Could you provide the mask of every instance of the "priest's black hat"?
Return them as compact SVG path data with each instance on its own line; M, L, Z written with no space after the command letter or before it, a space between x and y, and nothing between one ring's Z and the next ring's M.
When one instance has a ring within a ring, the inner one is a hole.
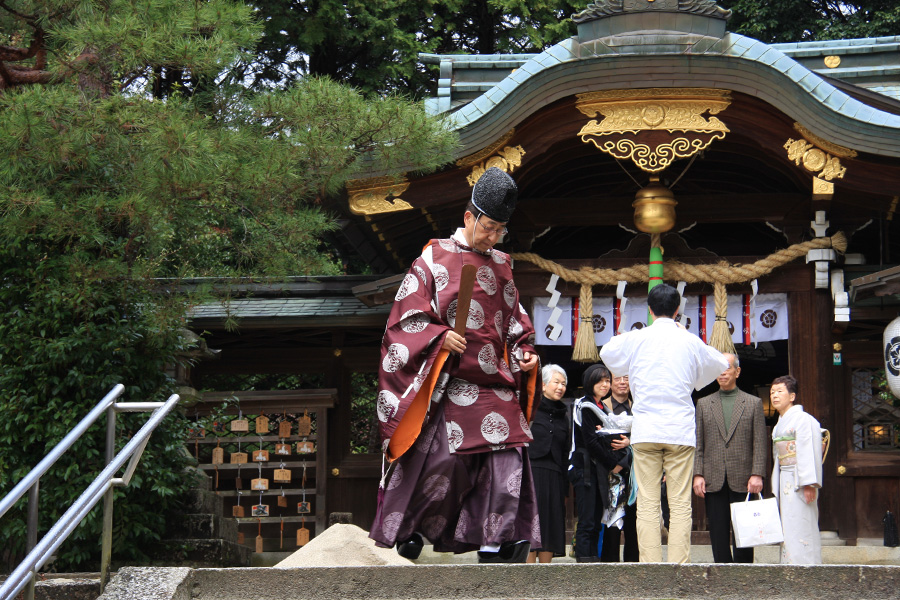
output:
M472 202L476 208L488 217L495 221L505 223L509 221L517 203L517 187L514 181L507 173L496 167L491 167L485 171L475 184L472 194Z

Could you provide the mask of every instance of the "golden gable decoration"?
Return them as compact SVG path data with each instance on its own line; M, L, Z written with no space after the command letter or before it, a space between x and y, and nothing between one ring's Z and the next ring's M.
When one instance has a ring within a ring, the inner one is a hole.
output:
M658 173L668 167L675 159L690 157L707 148L715 139L723 139L730 131L724 123L714 116L727 108L732 101L728 90L698 88L651 88L631 90L610 90L577 95L576 108L592 119L577 134L584 143L592 143L599 149L621 160L630 159L645 172Z
M799 123L794 123L794 129L801 135L802 139L789 138L783 146L787 151L788 158L798 166L802 166L808 171L814 173L814 193L823 194L829 186L833 194L833 184L825 184L836 178L843 179L847 169L840 163L840 158L854 158L858 155L854 150L835 144L817 136Z
M473 187L486 170L492 167L496 167L508 173L511 173L522 164L522 158L526 153L522 146L505 146L494 155L483 162L473 167L471 173L467 177L467 181L470 187Z
M365 215L370 215L409 210L414 207L399 197L403 193L407 190L410 184L404 176L400 181L392 177L380 177L362 180L351 180L346 185L349 198L349 208L354 214Z

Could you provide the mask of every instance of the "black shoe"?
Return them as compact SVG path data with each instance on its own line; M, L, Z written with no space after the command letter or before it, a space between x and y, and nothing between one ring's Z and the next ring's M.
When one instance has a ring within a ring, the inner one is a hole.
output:
M519 541L502 543L498 552L494 552L478 551L478 563L504 563L508 564L525 563L527 559L530 549L530 543L524 539Z
M410 560L416 560L420 555L424 545L424 541L421 535L415 532L410 538L403 542L397 543L397 551L399 555Z
M598 563L602 560L597 556L576 556L576 563Z

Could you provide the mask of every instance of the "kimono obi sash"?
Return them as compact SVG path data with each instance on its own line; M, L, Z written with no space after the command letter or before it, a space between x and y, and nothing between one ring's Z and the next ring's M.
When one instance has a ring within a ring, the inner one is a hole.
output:
M774 444L775 454L781 467L793 466L797 464L796 445L796 435L792 433L774 439Z

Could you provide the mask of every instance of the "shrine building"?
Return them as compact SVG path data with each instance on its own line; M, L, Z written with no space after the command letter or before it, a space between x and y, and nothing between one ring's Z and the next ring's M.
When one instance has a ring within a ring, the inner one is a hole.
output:
M348 184L345 195L328 208L342 214L339 245L368 264L375 276L300 278L283 284L257 285L226 307L208 307L195 315L193 328L206 331L209 347L220 351L218 359L200 362L186 377L194 388L208 387L224 375L296 376L304 380L305 392L253 396L256 411L302 410L305 397L328 417L317 434L328 439L311 469L313 517L346 511L361 528L371 525L382 461L377 447L358 441L375 414L360 414L359 394L370 394L378 366L380 342L393 296L407 269L430 238L447 237L459 226L475 181L488 167L500 167L517 181L520 201L499 249L511 254L522 303L535 322L541 362L562 364L569 376L568 398L584 394L577 386L591 357L574 351L579 332L595 349L616 333L646 325L647 267L651 248L662 248L664 280L684 290L683 325L708 342L715 327L726 327L742 366L739 388L763 398L770 427L778 417L768 402L768 386L775 377L789 373L799 380L798 402L831 432L820 499L820 527L853 544L864 538L881 538L884 511L900 509L900 401L888 390L883 333L900 309L900 229L893 218L900 202L900 37L769 44L727 31L730 13L709 0L600 0L574 16L578 34L536 55L421 55L440 70L436 96L425 101L428 112L443 116L461 138L455 162L433 173L376 173ZM694 530L706 530L703 501L694 498ZM238 329L225 327L230 318L238 319Z

